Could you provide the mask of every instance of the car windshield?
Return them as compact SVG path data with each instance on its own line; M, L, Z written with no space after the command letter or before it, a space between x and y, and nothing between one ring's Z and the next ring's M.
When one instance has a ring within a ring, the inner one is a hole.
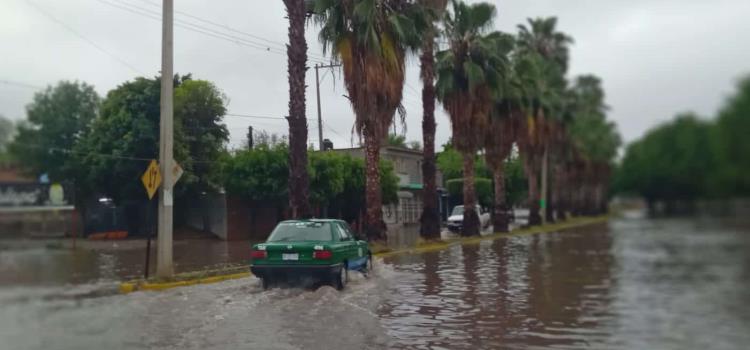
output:
M326 222L285 222L278 225L271 234L266 242L300 241L328 241L332 240L332 236L330 224Z
M457 206L455 207L454 207L451 215L463 215L464 209L464 207L462 206Z

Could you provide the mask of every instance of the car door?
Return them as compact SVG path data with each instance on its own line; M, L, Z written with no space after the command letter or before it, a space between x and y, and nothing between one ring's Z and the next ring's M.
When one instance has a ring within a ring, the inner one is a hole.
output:
M353 248L354 243L352 238L341 224L337 222L332 223L339 242L338 245L343 258L351 262L354 257L354 253Z
M346 222L342 222L341 224L351 238L354 244L355 253L354 257L360 261L365 261L369 253L367 242L363 240L357 238L354 233Z

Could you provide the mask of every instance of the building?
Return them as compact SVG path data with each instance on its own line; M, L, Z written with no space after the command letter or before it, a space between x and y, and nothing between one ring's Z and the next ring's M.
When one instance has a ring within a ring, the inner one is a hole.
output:
M380 152L381 159L392 162L395 172L399 179L398 204L383 206L383 219L389 227L389 232L402 230L419 233L419 222L423 206L422 201L423 184L422 179L422 165L423 155L422 151L393 146L383 146ZM438 170L436 174L436 182L438 187L440 202L438 203L441 213L447 212L447 196L445 191L442 187L443 181L442 173ZM353 157L364 158L364 147L353 148L333 149L332 151L349 155Z

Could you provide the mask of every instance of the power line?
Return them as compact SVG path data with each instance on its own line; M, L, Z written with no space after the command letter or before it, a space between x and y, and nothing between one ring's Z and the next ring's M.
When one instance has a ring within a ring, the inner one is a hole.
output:
M0 80L0 83L8 85L26 88L37 90L42 90L46 88L44 87L38 86L21 82L12 81L8 80Z
M101 52L109 56L120 63L134 71L141 74L145 74L143 72L129 63L115 55L111 53L102 47L86 37L65 23L55 17L50 13L45 10L38 5L30 1L27 1L27 4L42 14L58 24L76 36L80 39L86 42Z
M211 37L231 42L240 45L268 52L285 56L286 52L285 50L234 35L219 31L188 21L177 19L175 22L175 26ZM160 13L143 7L128 3L116 2L110 2L103 0L96 0L100 3L157 21L161 21ZM314 61L320 61L320 59L314 59Z
M268 39L258 35L239 30L229 26L202 18L183 11L175 11L175 13L182 15L186 17L194 19L201 22L225 29L226 30L260 40L268 43L274 45L280 46L282 49L286 50L286 43L275 40ZM162 7L158 4L148 0L139 0L139 1L150 5L158 8ZM307 56L316 56L321 59L325 60L326 56L323 54L309 52Z
M230 113L226 113L225 116L235 117L246 118L265 119L274 120L282 120L286 121L286 118L282 116L272 116L254 115L244 114ZM316 119L310 118L305 118L308 120L314 120Z

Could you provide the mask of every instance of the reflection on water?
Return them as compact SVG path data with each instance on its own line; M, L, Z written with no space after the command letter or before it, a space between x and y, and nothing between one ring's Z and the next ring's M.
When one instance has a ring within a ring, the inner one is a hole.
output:
M125 240L123 241L81 241L75 249L70 246L70 242L18 241L2 241L0 248L0 286L24 286L77 284L97 282L112 282L142 277L145 269L146 240ZM227 264L243 264L249 261L249 243L242 241L224 241L203 238L176 240L174 244L174 259L176 273L208 269ZM150 273L152 276L156 267L156 244L152 241L151 250Z
M405 276L396 281L387 299L379 309L382 324L393 339L393 348L439 349L514 348L568 348L681 349L689 348L740 349L750 343L750 299L748 273L750 253L750 237L738 228L723 228L718 221L625 219L558 234L527 236L485 242L469 246L455 246L445 251L389 259Z

